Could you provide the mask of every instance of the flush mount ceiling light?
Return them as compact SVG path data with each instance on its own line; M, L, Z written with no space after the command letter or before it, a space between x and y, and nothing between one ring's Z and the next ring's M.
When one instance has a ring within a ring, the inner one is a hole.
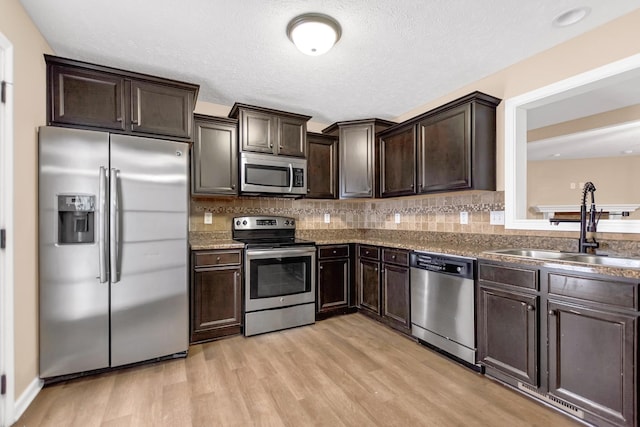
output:
M300 51L308 55L314 56L321 55L330 50L333 46L341 37L341 26L336 20L327 15L316 13L308 13L292 18L287 27L287 35Z
M559 15L553 19L552 23L554 27L565 27L570 26L579 22L583 20L590 13L591 9L588 7L579 7L567 11Z

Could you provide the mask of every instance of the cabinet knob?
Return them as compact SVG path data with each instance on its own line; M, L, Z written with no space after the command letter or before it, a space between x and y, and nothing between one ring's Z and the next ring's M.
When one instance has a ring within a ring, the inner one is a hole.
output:
M551 316L555 316L556 314L556 310L549 310L548 313Z
M377 272L378 270L377 266L375 269L374 267L374 271Z
M117 117L116 120L118 122L122 122L123 120L123 118L121 117Z
M319 268L321 271L323 268L322 264Z
M338 252L335 250L333 250L333 254L336 254Z
M231 189L235 189L236 187L235 183L234 185L233 183L231 186Z
M527 311L534 311L535 309L535 307L533 305L529 304L527 306Z
M216 259L217 262L220 262L221 257L220 259L219 255Z
M139 124L139 121L136 119L132 119L131 122L133 124L137 124L135 125Z
M237 272L235 273L236 277L240 277L240 272Z
M311 189L309 188L308 187L307 192L311 192Z
M392 259L396 259L396 255L392 255L391 259L392 257Z
M271 142L269 145L269 148L273 148L273 144Z
M411 184L410 187L411 188L413 189L414 188L414 184Z
M365 254L368 255L369 255L369 251L365 251Z
M283 148L283 145L279 145L278 148L281 149Z

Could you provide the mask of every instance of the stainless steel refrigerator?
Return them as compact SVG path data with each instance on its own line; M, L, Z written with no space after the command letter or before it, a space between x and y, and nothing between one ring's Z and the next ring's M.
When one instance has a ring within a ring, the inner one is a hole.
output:
M39 309L40 378L47 378L133 363L185 352L188 346L188 144L164 140L55 127L40 127L39 132Z

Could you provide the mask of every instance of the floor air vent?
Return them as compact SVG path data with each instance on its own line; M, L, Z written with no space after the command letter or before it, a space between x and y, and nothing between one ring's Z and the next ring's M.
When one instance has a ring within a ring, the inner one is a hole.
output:
M584 412L575 406L548 394L539 392L536 388L527 384L521 383L523 382L518 382L518 388L526 393L531 395L553 406L568 412L577 417L584 420Z

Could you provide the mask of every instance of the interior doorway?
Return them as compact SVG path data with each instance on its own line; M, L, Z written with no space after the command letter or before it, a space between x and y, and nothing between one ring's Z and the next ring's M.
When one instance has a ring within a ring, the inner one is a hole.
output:
M12 201L13 195L13 68L13 48L11 42L0 32L0 205L0 228L4 233L0 250L0 375L2 375L2 393L0 397L0 425L4 426L9 425L14 421L14 403L13 302L13 209Z

